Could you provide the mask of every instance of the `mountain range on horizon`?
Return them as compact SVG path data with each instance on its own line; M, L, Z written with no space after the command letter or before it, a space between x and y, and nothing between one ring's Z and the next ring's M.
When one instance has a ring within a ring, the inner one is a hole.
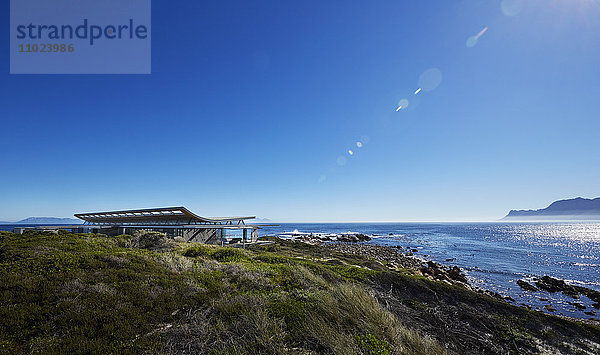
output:
M571 199L559 200L552 203L546 208L534 210L511 210L502 220L600 220L600 198L589 199L578 197Z
M23 225L34 224L40 225L55 224L81 224L84 222L79 219L69 218L47 217L29 217L16 222L4 221L0 221L0 224L5 224L18 225L25 224Z
M531 210L512 210L501 220L516 221L534 221L557 220L600 220L600 197L590 199L578 197L577 198L558 200L552 203L546 208ZM82 224L83 220L72 218L48 217L29 217L18 221L0 221L0 224L22 225L67 224ZM256 218L252 223L260 223L271 222L269 218Z

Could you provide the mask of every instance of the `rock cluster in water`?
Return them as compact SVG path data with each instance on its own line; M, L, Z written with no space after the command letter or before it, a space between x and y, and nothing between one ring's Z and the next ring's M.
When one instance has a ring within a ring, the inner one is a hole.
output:
M584 287L569 284L563 280L546 275L540 278L534 278L533 281L534 285L524 280L518 280L517 285L521 287L524 291L535 292L542 290L552 293L560 292L575 299L579 299L580 295L584 295L594 302L591 306L597 309L600 309L600 292ZM579 310L583 310L586 308L582 303L576 302L570 302L568 303ZM551 312L556 311L550 306L545 306L545 309ZM594 312L586 312L587 315Z
M334 241L348 243L354 243L370 241L372 239L370 236L360 233L334 234L324 234L310 233L306 234L294 235L294 239L305 242L311 244L319 244L323 242L329 242Z
M536 287L524 280L518 280L517 283L517 285L521 287L523 290L528 291L535 292L539 290Z

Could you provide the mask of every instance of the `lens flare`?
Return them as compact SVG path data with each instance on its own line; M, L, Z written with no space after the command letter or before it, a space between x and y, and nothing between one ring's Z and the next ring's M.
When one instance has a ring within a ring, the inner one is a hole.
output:
M348 154L352 156L354 153L352 150L348 150Z
M477 39L479 39L488 29L488 27L486 27L482 29L475 37Z
M435 68L430 68L422 73L419 78L419 84L420 90L429 91L433 90L439 86L442 80L442 73L439 69ZM419 92L415 92L416 95Z
M359 148L362 148L363 145L362 142L358 141L360 142L356 142L356 146Z
M501 3L501 9L504 15L509 16L514 16L518 15L521 11L522 10L523 2L522 0L503 0Z
M478 42L479 38L488 30L488 27L486 27L482 29L477 35L469 37L466 42L466 46L469 48L471 48L475 46Z
M342 156L339 156L337 159L337 163L339 166L343 166L345 165L347 161L346 157Z
M474 37L476 36L472 36L467 39L466 44L467 47L470 48L474 47L477 43L478 40Z
M418 88L414 93L414 95L416 95L420 93L422 89L423 88Z

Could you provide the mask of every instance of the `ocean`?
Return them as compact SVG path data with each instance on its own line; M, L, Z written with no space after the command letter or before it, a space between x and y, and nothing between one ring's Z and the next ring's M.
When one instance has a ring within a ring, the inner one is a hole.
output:
M600 291L600 223L585 223L362 223L282 224L276 227L267 227L261 230L261 235L279 235L288 232L339 234L349 232L355 232L374 236L372 240L365 243L417 249L416 256L446 265L456 265L463 269L472 284L513 298L516 304L528 304L534 309L545 311L544 306L550 303L557 311L553 313L580 318L593 317L583 312L594 311L591 300L584 296L577 300L559 293L549 293L544 291L532 292L523 291L515 282L520 279L531 281L533 277L539 277L547 275L563 279L570 283ZM587 308L579 311L568 302L580 302ZM12 230L12 225L0 225L0 230Z
M590 306L593 302L583 295L578 301L561 293L535 292L524 292L516 283L520 278L532 282L532 278L547 275L562 279L569 283L600 291L600 223L401 223L355 224L343 223L339 224L283 224L278 227L265 228L261 234L276 235L297 230L302 233L337 233L355 232L371 235L378 235L366 244L397 246L419 250L414 255L446 265L456 265L463 269L472 284L513 298L516 304L526 304L537 310L545 311L544 306L550 303L557 311L553 313L580 318L592 318L586 312L597 311ZM579 311L568 302L582 303L587 308Z

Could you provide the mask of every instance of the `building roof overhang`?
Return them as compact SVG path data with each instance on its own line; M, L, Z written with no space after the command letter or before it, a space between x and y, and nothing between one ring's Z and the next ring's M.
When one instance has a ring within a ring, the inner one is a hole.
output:
M168 207L166 208L159 208L115 211L102 212L82 213L78 213L74 216L79 218L90 224L108 224L112 225L119 224L152 225L164 225L181 224L185 225L198 224L211 224L215 225L232 224L244 224L245 220L252 219L256 216L234 217L202 217L193 213L184 207Z

